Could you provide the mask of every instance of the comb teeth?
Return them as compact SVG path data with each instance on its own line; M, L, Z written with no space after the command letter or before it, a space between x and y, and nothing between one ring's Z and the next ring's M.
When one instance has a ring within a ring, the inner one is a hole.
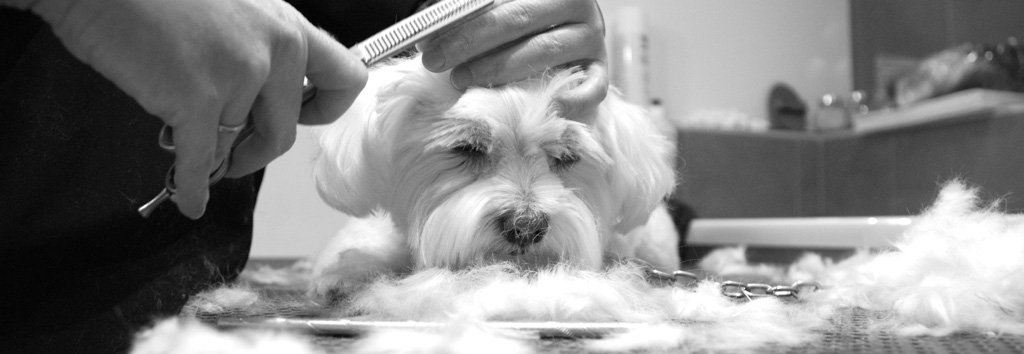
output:
M368 66L397 52L411 45L434 30L439 29L445 25L477 11L490 4L494 0L448 0L434 5L398 23L357 45L362 51L362 60Z

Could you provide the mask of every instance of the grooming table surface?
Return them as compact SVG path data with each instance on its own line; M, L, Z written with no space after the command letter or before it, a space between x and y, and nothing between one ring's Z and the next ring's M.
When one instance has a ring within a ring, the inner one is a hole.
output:
M883 317L884 313L855 308L847 308L839 311L833 318L831 327L821 332L818 340L795 347L771 346L755 350L759 353L970 353L1024 353L1024 336L1001 334L962 333L941 337L920 336L916 337L900 336L892 332L869 329L871 321ZM312 306L305 297L304 290L278 286L254 285L259 293L277 305L262 307L257 311L247 310L245 314L229 312L206 313L197 308L187 306L180 316L193 317L210 324L223 323L254 315L269 318L313 319L318 317L319 309ZM585 353L582 342L573 339L551 338L539 338L534 342L536 353ZM339 336L309 335L313 343L329 353L346 353L359 337ZM692 352L681 348L680 352Z

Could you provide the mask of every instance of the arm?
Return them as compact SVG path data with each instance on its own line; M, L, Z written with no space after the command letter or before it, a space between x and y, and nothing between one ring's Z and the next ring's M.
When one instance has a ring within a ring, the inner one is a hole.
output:
M235 126L243 124L251 110L256 130L252 136L236 148L228 176L241 176L260 169L289 148L294 140L296 123L315 124L331 122L344 112L365 84L366 71L361 62L328 34L313 26L292 7L280 0L78 0L0 0L0 4L31 10L45 20L72 54L95 69L132 97L148 112L174 128L176 180L178 191L173 198L183 215L199 218L205 211L210 173L228 153L236 134L220 131L217 126ZM303 75L319 88L316 99L304 105L300 104Z
M495 6L489 11L457 27L426 39L418 47L423 53L423 64L429 70L439 72L451 69L451 82L457 87L498 85L526 78L556 66L579 65L587 71L588 79L578 87L555 98L567 118L585 121L597 104L603 100L607 92L608 84L603 18L596 0L497 0Z

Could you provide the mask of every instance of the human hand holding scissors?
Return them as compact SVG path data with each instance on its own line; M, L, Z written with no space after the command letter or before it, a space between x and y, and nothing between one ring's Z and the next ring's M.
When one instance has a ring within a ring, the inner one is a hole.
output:
M231 164L232 154L235 148L249 137L254 132L253 118L250 113L245 123L234 127L218 126L218 134L228 134L235 135L233 142L227 156L219 163L217 168L209 175L209 185L214 185L226 176ZM172 164L167 173L165 179L165 187L158 195L138 209L141 216L147 217L161 204L172 197L177 191L177 186L174 180L176 172ZM173 138L173 128L165 124L159 132L158 143L161 148L172 152L176 150ZM317 91L314 86L306 84L303 88L303 104L307 103L315 97Z
M358 58L324 31L312 25L296 10L285 2L277 0L177 0L173 1L153 0L31 0L27 1L6 1L2 4L31 10L47 22L70 53L90 66L135 100L145 110L171 127L166 133L175 147L175 169L170 180L175 188L172 198L183 215L196 220L205 213L211 176L238 177L254 172L285 152L294 142L296 124L324 124L335 120L345 111L365 85L368 71ZM304 75L319 88L317 97L303 106L301 95ZM238 140L242 126L253 127L248 139ZM229 151L233 151L229 165L225 164Z

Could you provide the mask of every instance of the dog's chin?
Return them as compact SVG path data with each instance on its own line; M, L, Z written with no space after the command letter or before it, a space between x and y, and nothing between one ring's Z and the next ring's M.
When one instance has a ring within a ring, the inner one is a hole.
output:
M542 239L519 243L509 242L503 234L504 227L498 220L499 211L510 205L507 200L514 198L515 187L491 180L483 180L466 186L453 193L433 193L448 196L437 205L412 209L423 213L414 213L408 223L414 226L409 232L413 235L410 242L417 267L424 268L440 267L461 268L483 263L512 262L528 268L540 267L560 262L578 263L586 268L595 269L601 266L602 248L596 218L584 202L566 189L556 180L551 187L540 191L533 189L534 207L544 211L548 221Z
M534 249L536 247L513 247L505 250L489 252L483 258L483 265L502 263L511 263L524 270L537 270L550 267L563 261L562 257L555 253Z

